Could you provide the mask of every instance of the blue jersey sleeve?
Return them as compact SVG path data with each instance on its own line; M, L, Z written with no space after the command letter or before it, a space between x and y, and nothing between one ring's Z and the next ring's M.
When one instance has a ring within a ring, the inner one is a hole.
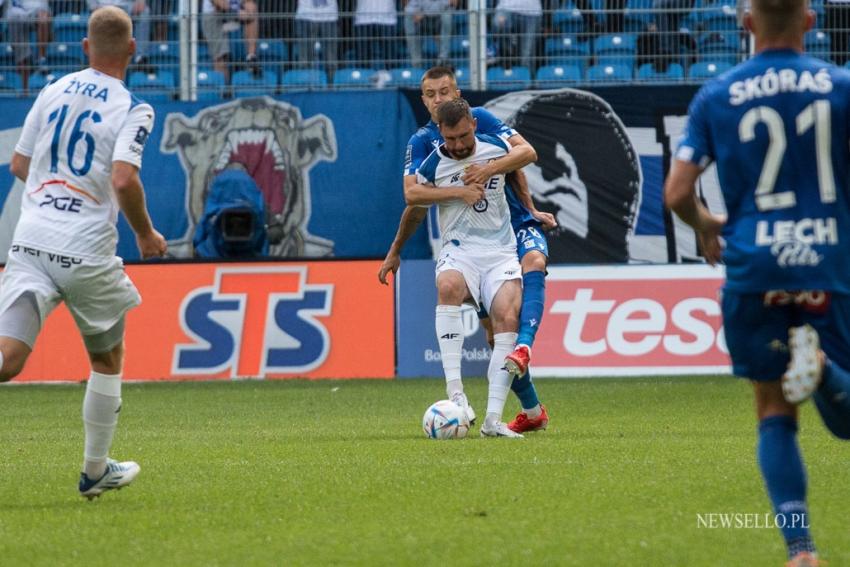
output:
M435 183L437 166L441 160L438 152L435 149L420 165L415 172L417 175L417 181L420 183Z
M405 160L403 174L404 176L415 175L422 163L433 150L432 146L419 130L409 139L405 154Z
M704 167L711 163L715 158L708 121L709 115L707 108L707 103L709 99L709 90L704 86L697 94L689 107L687 124L684 137L679 144L676 153L676 158L682 161L690 162Z
M476 132L480 134L486 134L508 138L516 134L517 132L500 120L488 110L482 107L476 107L472 109L472 113L477 122L476 127Z

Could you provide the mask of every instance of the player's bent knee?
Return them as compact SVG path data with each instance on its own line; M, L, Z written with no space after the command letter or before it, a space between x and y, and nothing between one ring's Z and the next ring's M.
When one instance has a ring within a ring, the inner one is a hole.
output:
M523 274L536 271L545 272L547 267L547 258L544 254L537 252L530 252L525 255L522 260L522 268Z

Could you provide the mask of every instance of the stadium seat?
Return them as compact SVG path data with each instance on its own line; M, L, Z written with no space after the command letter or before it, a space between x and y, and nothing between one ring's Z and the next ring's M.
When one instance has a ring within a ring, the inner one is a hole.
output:
M239 97L249 97L267 95L273 95L277 87L278 77L276 71L264 69L259 76L255 76L252 72L245 70L234 72L231 80L234 96ZM310 72L308 71L289 71L289 73Z
M550 65L574 65L579 66L583 69L586 67L589 54L589 44L586 42L580 42L577 36L565 35L560 37L547 39L544 45L544 51L547 61Z
M702 34L699 39L697 49L700 60L722 61L732 64L736 63L742 50L741 45L741 39L738 32L722 32L715 31Z
M582 17L581 12L571 1L568 0L552 14L552 20L553 26L559 33L570 34L579 34L584 32L584 21Z
M0 71L0 96L10 96L8 95L16 96L23 88L23 84L22 79L19 73L12 71Z
M811 30L805 34L804 42L805 50L809 55L826 60L831 60L831 40L828 34L821 30Z
M306 69L304 70L290 70L285 72L282 78L281 83L282 87L286 89L316 89L326 87L328 83L326 74L323 70L313 69Z
M695 80L704 80L712 78L727 70L733 66L728 63L722 62L700 62L692 65L691 66L688 71L688 79Z
M461 88L468 88L471 84L470 72L468 67L459 67L455 69L455 76L457 84Z
M457 36L461 36L468 35L468 14L464 11L459 11L455 13L453 20L453 34ZM403 29L403 27L399 29Z
M556 88L560 87L573 86L577 83L582 82L583 75L582 68L576 65L550 65L539 68L536 75L536 86L539 88Z
M204 69L198 71L197 78L197 100L214 102L222 99L226 85L224 75L217 71Z
M450 57L453 59L463 59L465 60L469 58L470 43L468 38L456 36L451 39Z
M677 63L670 63L665 71L660 71L651 63L647 63L640 66L637 73L637 79L641 81L651 81L655 82L672 81L682 81L685 76L683 66Z
M589 68L587 72L587 79L591 82L626 82L632 80L632 68L627 65L595 65Z
M731 32L738 30L736 6L734 2L718 2L718 3L707 5L705 10L702 15L701 22L702 29L709 31Z
M82 45L78 43L50 43L47 48L47 64L52 69L63 69L67 71L75 71L82 67L85 60Z
M53 41L60 43L78 43L86 36L87 30L87 14L63 13L53 16Z
M593 48L597 65L619 65L632 66L635 60L637 45L637 36L634 34L607 34L599 37L594 41Z
M65 74L61 72L52 72L47 74L37 73L30 75L28 83L28 89L33 93L41 90L45 86L62 77Z
M0 43L0 69L15 67L15 59L13 47L11 43Z
M333 86L340 88L369 88L372 84L371 79L375 72L373 69L359 68L345 68L335 71L333 78Z
M528 67L517 66L512 68L494 67L489 67L486 74L487 84L487 88L493 90L521 90L531 88L531 73Z
M418 88L420 83L421 78L425 71L425 69L409 67L403 68L390 69L391 81L388 86L403 88Z
M626 32L635 33L640 33L645 31L649 25L655 22L656 12L653 8L653 0L627 0L626 7L624 13L624 23Z
M171 72L165 71L154 73L144 73L136 71L129 74L128 85L129 89L133 91L142 99L148 102L167 102L171 100L174 93L175 83L175 77Z
M287 60L287 47L283 40L277 39L264 39L258 41L256 51L258 59L263 62L276 63L280 63Z
M159 42L151 45L149 56L152 64L172 70L179 66L180 58L178 42Z

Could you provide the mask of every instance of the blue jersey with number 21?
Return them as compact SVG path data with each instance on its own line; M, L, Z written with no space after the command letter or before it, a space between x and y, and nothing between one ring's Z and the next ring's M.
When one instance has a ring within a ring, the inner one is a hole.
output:
M776 289L821 289L850 294L850 212L848 200L848 172L850 155L850 72L792 50L767 50L704 85L691 104L685 137L677 150L677 159L705 166L715 160L729 218L722 234L727 244L723 256L727 269L727 289L739 292L755 292Z

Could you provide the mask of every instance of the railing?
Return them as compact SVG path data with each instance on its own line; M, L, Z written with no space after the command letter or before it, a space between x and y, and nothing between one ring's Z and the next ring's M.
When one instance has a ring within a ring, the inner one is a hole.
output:
M335 11L335 0L312 0L309 12L274 10L257 13L253 0L243 0L241 13L205 13L204 4L181 0L170 7L161 0L134 17L139 57L130 67L127 85L148 100L210 100L309 89L417 88L423 70L436 63L455 67L461 88L507 90L601 84L702 82L748 57L749 36L739 26L734 3L670 0L662 4L649 0L567 2L536 11L513 12L500 9L506 0L485 8L480 0L456 8L447 0L440 10L438 0L409 0L406 9L390 0L386 12ZM88 12L57 12L52 15L35 13L17 19L8 12L0 31L0 96L31 96L52 79L85 66L80 40L85 35ZM848 28L830 29L820 26L806 35L806 48L817 56L845 64ZM65 0L53 4L59 9L74 9L76 2ZM813 4L823 23L824 5ZM597 4L622 9L592 9Z

